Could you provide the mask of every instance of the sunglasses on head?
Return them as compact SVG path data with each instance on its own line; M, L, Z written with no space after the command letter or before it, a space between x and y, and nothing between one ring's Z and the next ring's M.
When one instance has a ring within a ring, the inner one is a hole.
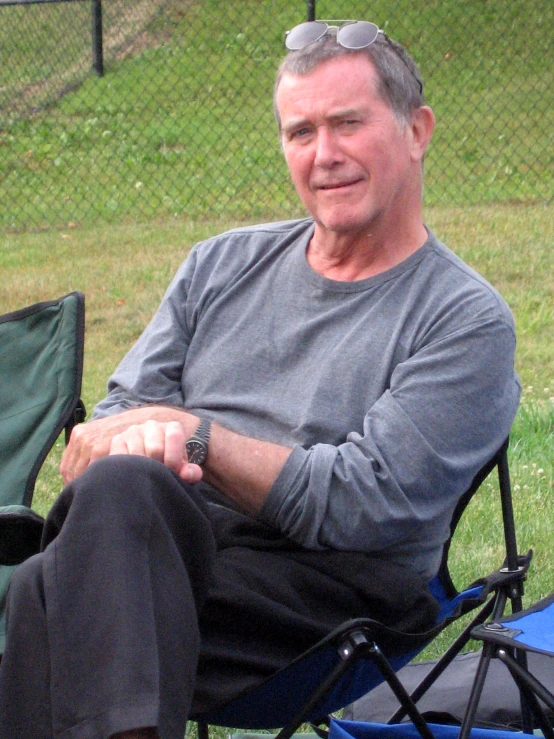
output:
M285 34L285 47L291 51L296 51L320 40L327 35L330 29L337 29L336 38L337 42L346 49L356 50L366 48L375 42L380 33L388 43L390 47L405 65L418 84L421 94L424 86L391 42L385 32L372 22L348 20L347 21L333 20L330 21L310 21L299 24ZM340 26L332 25L341 22Z

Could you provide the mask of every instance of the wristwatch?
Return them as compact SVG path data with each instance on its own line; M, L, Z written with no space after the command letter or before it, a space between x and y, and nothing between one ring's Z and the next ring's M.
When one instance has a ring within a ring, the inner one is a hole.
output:
M207 458L209 441L211 428L211 422L207 419L202 419L199 425L193 435L186 443L186 450L188 461L194 464L202 465Z

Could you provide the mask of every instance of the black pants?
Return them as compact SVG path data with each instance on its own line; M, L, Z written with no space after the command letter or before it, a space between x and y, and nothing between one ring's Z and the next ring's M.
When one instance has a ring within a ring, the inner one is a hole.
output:
M211 708L254 685L296 657L348 617L371 616L408 631L426 627L435 618L435 603L422 583L401 568L360 553L306 551L256 521L221 506L207 505L199 491L185 484L165 466L142 458L122 456L102 459L64 490L47 519L42 552L23 563L15 572L9 591L7 646L0 668L0 739L104 739L117 732L142 726L157 726L161 739L182 739L188 716Z

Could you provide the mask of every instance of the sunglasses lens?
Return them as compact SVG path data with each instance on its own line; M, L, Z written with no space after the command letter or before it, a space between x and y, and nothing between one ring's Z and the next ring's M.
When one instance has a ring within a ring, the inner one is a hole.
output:
M296 26L286 35L285 44L286 48L290 50L299 50L323 37L328 29L327 22L311 21L300 24Z
M350 49L362 49L372 44L375 40L379 32L379 28L374 23L363 21L352 22L341 27L338 32L337 37L338 42L343 46Z

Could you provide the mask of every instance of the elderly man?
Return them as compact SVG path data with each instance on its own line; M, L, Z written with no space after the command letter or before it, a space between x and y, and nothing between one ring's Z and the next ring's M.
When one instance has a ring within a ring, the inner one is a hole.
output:
M436 605L426 586L436 572L454 505L473 477L507 435L518 404L519 386L513 367L515 339L512 315L497 292L438 241L422 222L422 164L434 128L433 112L424 103L419 72L406 52L369 22L349 22L338 29L317 21L296 27L287 37L288 54L277 73L275 105L284 155L298 194L310 215L308 219L237 229L197 245L178 272L152 322L112 376L107 397L96 407L94 420L75 429L61 465L66 487L48 517L42 551L19 567L11 586L7 646L0 679L0 736L33 738L182 737L187 717L220 704L273 673L348 617L373 616L401 629L424 629L435 619Z

